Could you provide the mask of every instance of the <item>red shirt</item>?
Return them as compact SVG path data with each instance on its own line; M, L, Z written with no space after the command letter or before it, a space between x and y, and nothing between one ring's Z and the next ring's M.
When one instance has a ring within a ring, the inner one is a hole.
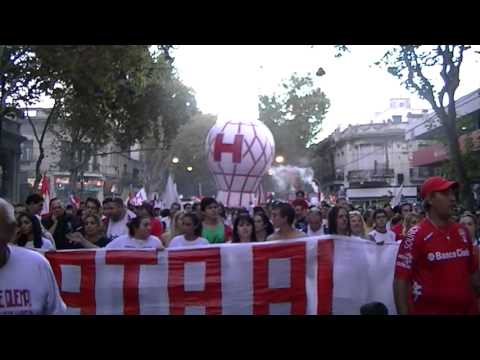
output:
M151 234L159 238L162 235L163 231L163 227L161 223L158 219L154 218L151 218L150 221L151 230Z
M409 308L411 314L442 314L446 315L461 314L477 314L476 303L476 298L470 282L470 275L476 271L477 267L474 255L472 243L467 230L459 224L451 223L439 229L426 218L410 230L400 246L396 261L395 278L409 281L411 291L410 295Z
M396 241L404 240L403 239L404 237L402 233L403 233L403 226L401 222L391 227L391 229L390 230L395 233L396 237Z

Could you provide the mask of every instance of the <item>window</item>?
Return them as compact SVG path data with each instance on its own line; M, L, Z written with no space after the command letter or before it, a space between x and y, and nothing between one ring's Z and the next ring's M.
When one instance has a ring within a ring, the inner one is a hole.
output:
M400 123L402 120L402 116L400 115L393 115L392 117L393 123Z
M20 144L21 151L21 155L20 160L23 161L32 161L33 159L33 140L27 140Z

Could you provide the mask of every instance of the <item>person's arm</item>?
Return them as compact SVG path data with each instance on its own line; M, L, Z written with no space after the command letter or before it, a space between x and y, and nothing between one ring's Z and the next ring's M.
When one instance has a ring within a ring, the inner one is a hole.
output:
M97 248L99 247L86 239L81 233L77 232L70 234L66 235L66 236L70 242L83 246L85 248Z
M58 219L54 216L52 216L51 221L52 219L52 224L50 228L48 228L48 231L53 235L58 225Z
M399 246L395 267L393 286L394 298L398 315L409 315L409 295L410 291L412 270L420 253L420 249L419 248L422 242L417 240L420 236L420 232L418 228L414 227L408 233L406 237Z
M409 287L409 283L405 280L399 279L395 279L393 284L394 296L395 303L397 310L398 315L408 315L408 301Z

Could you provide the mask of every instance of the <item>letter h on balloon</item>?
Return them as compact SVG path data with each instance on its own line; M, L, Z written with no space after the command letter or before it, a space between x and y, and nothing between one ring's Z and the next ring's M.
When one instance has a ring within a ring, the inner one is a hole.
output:
M216 136L215 141L214 148L214 152L213 156L214 160L218 162L221 161L221 153L232 153L233 161L235 163L241 163L242 151L243 135L239 134L235 135L235 139L233 144L227 144L223 143L223 135L225 134L221 133Z

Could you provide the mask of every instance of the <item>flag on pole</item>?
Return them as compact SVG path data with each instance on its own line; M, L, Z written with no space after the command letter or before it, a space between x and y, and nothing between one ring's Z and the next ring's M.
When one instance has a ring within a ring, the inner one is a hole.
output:
M131 203L133 204L134 196L132 192L129 192L128 197L126 199L124 203L126 204L124 205L127 205Z
M165 190L161 197L162 199L163 204L166 208L170 208L173 202L179 202L179 198L176 186L171 175L168 178Z
M44 215L49 213L50 194L49 185L49 181L48 177L44 174L42 177L40 184L40 192L44 199L43 209L42 207L41 215Z
M80 207L81 199L77 196L73 195L75 194L70 194L69 199L70 204L71 204L78 210Z
M142 205L143 202L148 200L145 188L142 188L141 190L137 192L133 200L134 205L138 206Z
M398 190L394 198L391 200L391 204L392 208L400 204L401 202L403 190L403 182L402 184Z

